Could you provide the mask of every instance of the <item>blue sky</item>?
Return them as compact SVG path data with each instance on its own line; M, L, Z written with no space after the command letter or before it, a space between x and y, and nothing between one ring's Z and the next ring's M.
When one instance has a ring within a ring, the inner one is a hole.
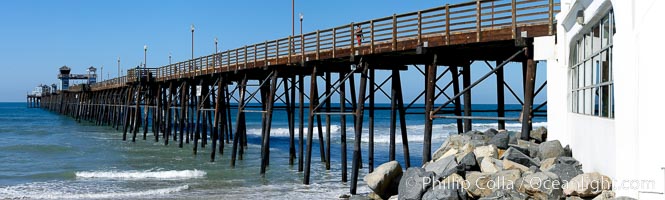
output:
M195 24L195 57L214 53L214 38L219 37L221 51L246 45L285 37L291 34L291 0L197 1L129 1L122 0L106 1L76 1L72 0L56 1L39 0L17 1L0 1L0 67L4 70L0 75L0 102L25 102L25 94L39 84L57 83L58 68L63 65L71 66L73 73L85 73L86 67L95 66L99 70L103 66L104 78L117 76L117 57L121 59L121 67L125 69L139 65L143 60L143 46L148 45L147 61L149 68L168 64L168 54L172 54L173 63L191 58L191 38L190 25ZM364 0L308 1L296 0L296 18L299 12L304 14L303 30L307 32L380 17L461 2L457 0L452 1L410 0ZM415 69L403 73L403 85L406 99L410 99L422 89L423 78ZM495 103L495 82L493 77L473 89L474 103ZM521 66L509 65L506 69L506 79L521 95ZM487 72L487 67L474 65L473 76L478 78ZM545 63L539 65L538 82L543 82ZM515 103L512 97L506 96L507 103ZM546 98L542 94L535 102L542 102ZM296 33L298 33L298 22L296 22Z

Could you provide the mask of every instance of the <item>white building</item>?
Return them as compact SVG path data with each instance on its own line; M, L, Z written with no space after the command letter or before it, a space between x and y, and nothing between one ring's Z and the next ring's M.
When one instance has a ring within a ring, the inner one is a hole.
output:
M575 157L582 162L585 173L596 171L614 178L614 189L618 196L628 196L643 199L663 199L665 196L647 192L663 192L665 188L665 142L665 107L662 103L665 98L665 66L662 61L665 56L665 0L561 0L561 12L556 16L557 24L556 44L553 53L545 56L547 60L548 100L548 119L549 139L558 139L564 144L570 144ZM540 38L535 41L549 41L554 42L553 38ZM544 44L535 50L543 49Z

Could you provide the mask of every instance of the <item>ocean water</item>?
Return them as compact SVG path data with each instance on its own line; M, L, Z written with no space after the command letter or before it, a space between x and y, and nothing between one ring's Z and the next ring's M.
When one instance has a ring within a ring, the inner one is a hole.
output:
M172 143L166 146L161 142L155 143L150 133L147 142L138 138L136 142L122 141L122 132L107 126L97 126L89 122L77 123L71 118L40 109L28 109L24 103L0 103L0 198L57 199L254 199L335 199L342 194L349 194L349 184L341 182L341 155L338 117L332 117L332 131L331 170L326 170L319 156L318 136L314 133L313 143L311 185L302 185L303 173L297 171L297 162L292 166L288 164L288 129L284 112L276 111L271 133L270 165L264 178L260 174L260 115L248 113L248 146L243 160L237 161L235 169L230 167L231 145L225 145L224 155L218 155L215 162L209 162L210 145L199 149L198 155L192 155L192 144L186 144L182 149ZM389 110L377 110L375 120L375 167L388 160L389 126ZM421 163L423 120L422 115L408 115L407 122L409 149L413 166ZM434 127L433 140L434 151L456 127L453 120L436 119ZM360 170L358 193L370 193L362 179L367 172L367 124L366 120L362 141L364 168ZM352 152L354 139L352 117L347 117L347 136L349 175L350 180ZM481 131L489 128L496 128L496 122L476 120L473 128ZM398 131L396 157L403 165L401 138ZM493 109L496 105L473 105L474 109L484 110ZM508 130L519 130L521 125L510 121L507 125ZM534 126L546 126L545 118L536 118ZM473 115L491 116L496 114L487 112L480 112ZM506 109L519 109L520 105L508 105ZM508 112L509 117L517 116L519 112Z

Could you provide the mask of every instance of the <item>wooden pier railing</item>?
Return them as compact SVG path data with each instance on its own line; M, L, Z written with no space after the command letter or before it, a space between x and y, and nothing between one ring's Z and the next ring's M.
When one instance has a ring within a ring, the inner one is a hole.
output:
M559 3L552 0L477 0L464 3L449 5L413 12L394 15L340 26L245 46L156 68L150 68L155 81L163 81L182 78L188 78L207 74L278 65L288 65L311 61L412 50L421 45L431 47L509 39L514 39L520 28L539 25L549 27L543 34L528 35L528 37L554 34L554 16L559 10ZM130 69L126 76L91 84L91 90L101 90L120 87L136 82L136 73L142 69ZM361 44L357 44L354 31L358 25L362 28L363 39ZM492 30L509 29L511 34L505 35L493 34Z

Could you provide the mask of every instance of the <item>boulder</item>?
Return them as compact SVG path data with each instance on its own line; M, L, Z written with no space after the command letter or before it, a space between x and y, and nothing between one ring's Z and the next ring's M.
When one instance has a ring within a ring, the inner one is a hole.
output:
M452 156L456 156L454 155L458 154L459 150L455 148L453 149L451 149L446 152L442 155L436 159L432 159L435 161L440 160L440 159Z
M479 133L481 134L474 134L470 135L472 138L472 140L487 142L494 136L483 135L485 134Z
M489 145L477 147L474 149L474 153L476 157L476 160L479 161L483 158L485 157L498 158L498 156L497 147L493 145Z
M615 198L615 192L607 190L603 191L602 190L601 194L592 199L593 200L610 200Z
M475 130L470 130L466 132L463 134L470 135L483 135L483 133L479 131Z
M474 148L475 148L472 144L468 143L462 146L462 147L458 149L458 151L455 155L457 160L459 161L467 154L473 152Z
M566 145L564 148L564 152L562 156L571 157L573 156L572 150L569 145Z
M528 168L528 171L532 173L535 173L543 171L538 168L539 167L534 166L532 166Z
M509 144L509 148L513 148L517 150L518 150L526 155L530 155L529 148L528 146L524 145L521 146L516 144Z
M522 140L518 140L518 146L526 147L528 149L529 153L529 154L524 153L530 157L534 158L538 156L539 146L539 144L529 141Z
M425 200L458 200L462 199L466 200L467 195L466 191L462 185L456 182L452 182L451 184L445 185L442 184L438 186L431 187L423 194L422 199Z
M559 157L556 159L556 163L561 164L573 165L579 167L581 170L581 163L574 158L570 157Z
M553 165L557 163L557 159L555 158L547 158L549 159L545 159L540 162L540 167L541 171L545 171L546 170Z
M513 169L515 170L510 170L500 171L491 175L491 180L494 182L488 186L494 191L501 190L510 190L514 189L514 187L517 181L521 176L521 172L518 170Z
M363 179L371 190L382 198L385 199L393 195L397 194L397 185L403 173L401 166L397 161L390 161L379 166L375 168L373 172L366 175Z
M544 127L540 127L536 129L535 129L530 132L530 138L531 138L540 143L546 141L547 135L547 129Z
M490 196L481 198L478 200L527 200L528 196L524 194L517 192L513 190L495 190Z
M488 143L492 145L494 145L499 149L504 149L504 150L508 148L510 138L509 138L508 134L504 133L500 133L493 136L492 138Z
M564 164L558 163L560 164L555 164L550 167L544 171L546 171L551 172L555 174L563 181L567 182L571 180L573 178L583 173L583 172L580 168L573 165Z
M476 171L480 169L480 168L475 158L475 154L472 152L470 152L466 154L459 159L458 160L460 164L464 164L464 170L467 171Z
M417 200L421 198L423 194L432 184L434 176L434 172L426 172L425 169L417 167L412 167L407 169L400 180L398 188L398 198L402 200Z
M491 178L491 174L489 173L477 172L468 172L466 176L466 181L467 181L469 185L467 190L470 195L476 198L489 196L492 192L492 188L488 187L488 182L490 182Z
M461 134L456 134L454 135L450 135L445 141L434 153L432 157L433 160L436 160L451 149L458 149L465 145L465 144L470 143L471 137L472 136Z
M434 182L434 187L438 186L438 184L448 184L457 183L464 187L465 188L467 188L467 184L462 176L459 175L455 173L454 173L450 175L446 177L446 178L439 182Z
M485 146L489 144L486 141L482 140L471 140L469 144L471 144L474 148L475 150L475 147Z
M509 148L504 154L502 159L505 160L509 160L518 163L527 167L535 166L539 167L540 165L539 161L536 160L531 158L520 151L513 148Z
M424 167L424 170L429 172L433 172L437 175L444 175L444 172L453 170L453 172L456 171L457 162L455 160L455 156L447 156L449 157L444 157L439 159L439 160L432 162L428 164Z
M514 145L518 144L518 139L520 135L520 133L519 132L511 131L505 131L509 136L509 144L516 144ZM501 131L500 132L501 134Z
M613 200L636 200L635 198L622 196L621 197L617 197L612 199Z
M563 188L566 195L573 196L579 196L585 198L590 197L594 197L600 194L604 190L612 190L612 182L611 178L596 172L591 173L587 173L581 174L571 179Z
M549 141L541 143L538 147L538 157L542 160L549 158L555 158L563 155L564 154L564 150L561 144L558 140L552 140L554 141Z
M483 134L489 136L493 136L499 133L498 132L496 129L490 128L488 129L487 130L483 132Z
M382 200L385 198L383 198L377 194L373 192L372 192L370 193L369 193L367 197L372 200Z
M528 195L534 199L560 199L564 197L561 187L562 182L560 180L555 174L548 172L538 172L529 175L518 181L517 186L517 191L524 193Z
M502 170L503 169L503 165L502 161L494 158L486 158L488 159L483 159L481 162L480 168L481 172L488 173L495 173Z
M515 162L508 160L504 160L502 161L503 169L506 170L511 170L515 169L521 171L522 173L529 172L529 168L525 166Z

